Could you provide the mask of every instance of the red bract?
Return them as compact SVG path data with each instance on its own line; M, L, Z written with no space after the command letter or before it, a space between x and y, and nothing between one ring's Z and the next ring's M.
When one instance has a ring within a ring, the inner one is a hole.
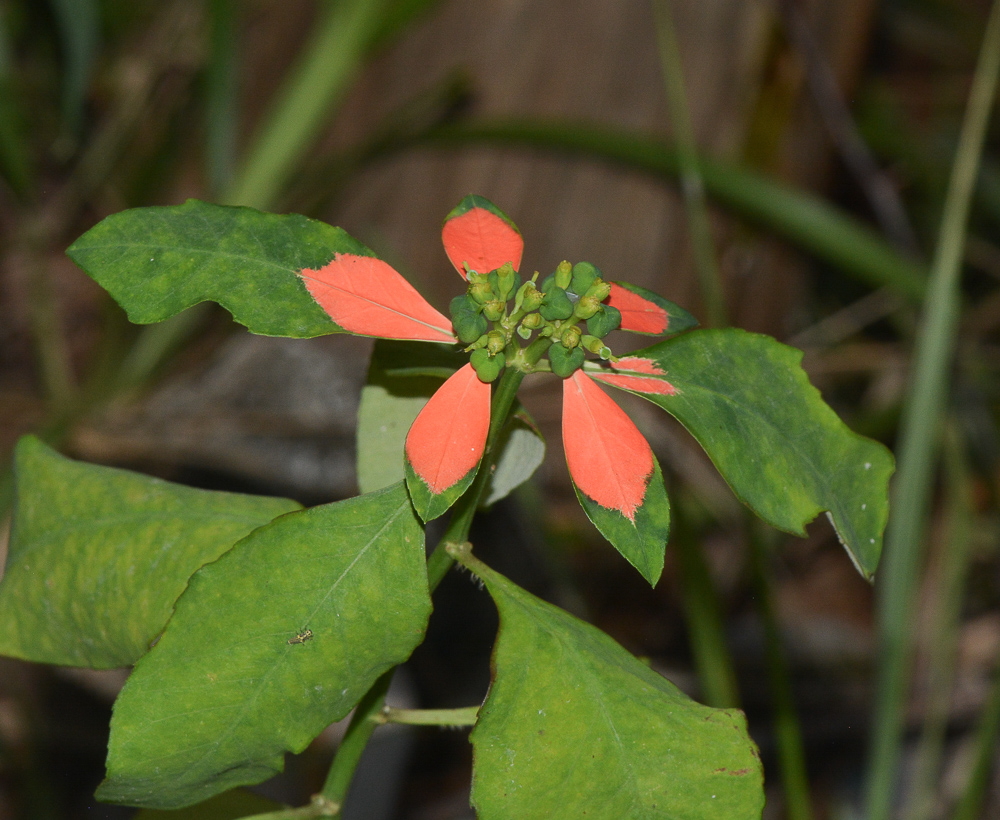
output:
M484 450L489 426L491 390L490 385L480 381L471 365L467 364L450 377L433 395L412 424L406 440L405 456L414 472L428 487L433 494L440 495L470 474L474 475Z
M451 329L451 321L436 310L392 267L375 257L338 253L330 262L318 270L306 269L299 272L310 294L341 328L355 334L382 338L452 343L457 341Z
M446 217L442 232L443 245L449 259L462 276L466 278L466 264L470 270L487 274L508 262L518 271L523 251L523 241L519 232L512 222L487 200L476 196L469 196Z
M631 420L611 398L601 390L589 376L579 370L563 382L563 412L562 427L564 448L570 473L575 485L587 496L605 508L616 510L633 523L636 511L643 503L649 481L654 471L654 460L650 446Z

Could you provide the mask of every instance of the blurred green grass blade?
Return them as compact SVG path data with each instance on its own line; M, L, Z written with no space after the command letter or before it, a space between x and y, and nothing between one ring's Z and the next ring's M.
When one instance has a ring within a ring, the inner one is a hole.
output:
M384 7L382 0L342 0L335 3L328 3L300 60L290 71L284 84L257 133L232 186L222 197L224 203L250 206L265 209L272 207L296 166L305 155L324 124L343 99L369 49L374 33L378 30Z
M98 52L100 35L100 9L96 0L49 0L57 23L63 60L62 99L61 103L63 120L70 133L77 135L81 126L85 97L94 63Z
M682 61L677 40L670 0L654 0L653 7L660 58L671 122L676 142L676 154L679 174L701 297L705 307L706 327L725 327L728 323L725 297L720 272L718 267L705 196L704 183L699 165L695 136L685 92Z
M925 303L925 312L917 339L911 387L901 423L899 455L900 464L879 587L878 628L880 643L875 712L868 768L867 820L888 820L895 796L912 652L912 616L923 558L922 544L938 448L942 416L948 392L948 372L954 351L960 298L960 272L969 210L1000 69L1000 3L993 3L964 119L944 208L932 272Z
M33 175L28 147L25 120L19 103L16 80L13 69L11 50L4 8L0 8L0 173L20 198L26 198L33 187Z
M440 0L392 0L385 7L379 18L377 26L371 38L370 47L373 51L399 33L408 25L421 15L427 12L440 3Z
M992 778L993 764L996 755L997 739L1000 734L1000 674L994 671L995 677L976 732L975 753L968 780L961 798L952 815L950 820L975 820L984 816L981 812L983 803Z
M944 446L946 525L942 548L935 564L937 578L935 599L931 604L931 631L926 647L927 658L925 675L926 691L923 723L911 784L907 791L903 816L908 820L931 820L940 793L941 771L956 674L958 645L964 596L971 561L974 527L974 485L965 451L966 444L955 424L950 424L946 431Z
M236 159L237 134L239 121L238 110L239 81L235 27L236 18L232 0L211 0L208 7L210 30L210 49L205 81L206 172L211 191L217 195L231 182Z
M708 196L749 221L776 233L824 262L873 287L885 287L914 301L923 297L926 275L924 267L902 256L874 230L816 196L788 187L751 170L702 156L697 160ZM644 135L582 123L533 120L512 120L443 126L418 139L417 143L449 146L491 143L543 149L617 163L674 181L680 172L677 151L672 145Z

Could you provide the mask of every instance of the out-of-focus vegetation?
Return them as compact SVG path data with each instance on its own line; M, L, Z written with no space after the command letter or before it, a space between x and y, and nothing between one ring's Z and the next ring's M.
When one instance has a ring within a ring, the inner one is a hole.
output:
M503 204L512 167L544 155L526 198L545 214L533 221L553 264L576 249L559 243L574 186L597 165L651 187L643 195L687 204L668 212L696 241L670 253L671 279L689 281L703 322L745 317L747 295L788 306L774 332L802 348L814 380L852 427L895 446L901 417L927 468L897 509L886 557L873 591L855 576L821 522L804 542L753 528L674 428L650 426L675 502L674 561L656 592L641 591L589 544L597 537L553 496L525 495L479 536L535 587L577 609L708 701L745 707L769 772L769 817L906 817L991 817L1000 812L1000 794L994 782L1000 687L993 683L1000 642L997 517L1000 290L1000 157L990 114L981 159L973 145L959 152L966 109L988 115L990 100L969 103L978 54L998 36L986 24L991 4L972 0L915 0L853 4L850 24L836 2L761 4L743 107L727 120L740 135L718 156L699 107L698 53L734 60L743 52L724 41L701 41L699 24L727 6L675 1L650 4L644 41L613 39L595 4L580 4L570 31L534 29L544 3L523 2L519 16L429 0L342 0L335 2L7 0L0 5L0 453L5 460L18 434L34 431L78 455L131 464L199 483L268 490L269 470L260 447L231 452L206 468L197 431L168 452L156 426L203 403L199 422L212 432L212 402L252 409L250 437L281 461L307 464L298 491L317 500L351 484L331 479L322 466L351 448L329 432L330 394L355 389L364 372L364 349L351 348L354 370L326 370L336 347L252 348L221 315L198 308L161 325L138 329L62 255L67 244L109 212L199 198L360 222L372 246L398 253L388 218L400 211L442 213L471 177L492 180L496 190L476 189ZM0 817L130 816L86 807L101 772L110 688L121 682L5 662L0 677ZM650 121L609 116L606 95L570 117L482 91L484 64L495 87L564 87L569 49L588 50L594 86L603 67L653 54L654 72L634 71L636 86L654 84L663 101ZM464 738L420 735L396 817L462 817L468 761ZM484 656L491 632L487 626L458 633L442 625L411 665L416 688L456 676L454 655ZM428 77L416 69L415 44L456 50L491 20L498 52ZM915 377L917 338L942 301L927 279L950 266L955 309L941 318L937 376ZM288 780L305 795L321 779L330 744L317 743ZM967 229L953 181L958 154L974 180ZM276 379L291 357L341 386ZM531 517L559 547L545 550L512 524ZM481 679L453 681L457 705L481 696ZM932 391L940 402L914 421L915 391ZM5 516L13 486L5 469L0 494ZM590 214L610 223L618 217L596 204ZM438 176L412 170L415 160L431 163ZM328 461L292 445L299 437Z

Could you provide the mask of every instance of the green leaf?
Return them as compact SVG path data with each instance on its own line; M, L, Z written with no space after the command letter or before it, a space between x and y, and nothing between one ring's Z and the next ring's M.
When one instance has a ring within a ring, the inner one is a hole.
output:
M287 515L249 535L218 561L201 569L192 578L161 640L136 666L113 709L106 779L96 793L99 800L160 808L184 807L239 785L257 783L281 771L285 752L301 752L324 727L343 717L384 671L405 660L423 637L430 609L422 532L402 483L372 494Z
M492 661L494 679L471 736L474 752L472 800L480 818L544 817L553 820L655 818L694 820L758 820L763 806L762 767L740 711L715 709L696 703L598 629L533 596L470 556L459 554L458 558L484 581L500 613L500 626Z
M282 804L243 789L237 789L220 794L194 806L179 810L143 809L136 814L134 820L238 820L267 812L273 812L283 808Z
M649 479L643 503L635 510L634 520L630 520L617 510L604 507L588 497L574 482L573 486L579 501L589 519L601 533L652 586L656 585L663 570L670 520L670 507L660 466L654 457L654 470Z
M96 668L129 666L147 652L151 641L163 630L173 606L194 571L217 558L245 535L281 515L301 508L290 500L193 489L123 470L75 462L58 454L32 436L20 440L15 453L16 496L8 560L0 588L0 654L41 662Z
M805 525L821 512L827 511L842 543L861 573L871 580L878 564L888 512L888 480L895 467L891 453L880 444L852 432L825 403L800 366L802 353L767 337L735 329L695 331L632 353L627 361L647 360L659 368L662 378L649 372L627 383L586 370L593 377L644 396L677 418L698 440L738 497L770 525L803 536ZM664 392L652 392L640 384L658 381Z
M227 207L191 200L180 206L135 208L110 216L79 238L66 253L125 309L131 321L142 324L162 321L202 301L216 301L252 332L264 335L307 338L341 331L309 293L298 273L305 269L320 269L338 254L373 256L372 252L338 228L297 215L275 215L241 207Z

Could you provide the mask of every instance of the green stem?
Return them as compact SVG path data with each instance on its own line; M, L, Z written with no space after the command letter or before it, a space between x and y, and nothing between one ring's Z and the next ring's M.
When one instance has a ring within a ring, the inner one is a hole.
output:
M360 701L356 708L344 738L338 749L321 792L325 799L340 806L343 804L355 771L366 746L378 725L378 716L383 710L386 696L395 670L394 667L382 675Z
M291 171L319 134L324 122L343 99L379 27L385 4L377 0L341 0L337 2L321 4L325 10L301 59L291 72L272 109L259 130L234 183L222 199L224 203L266 208L278 198Z
M477 719L480 706L449 709L399 709L386 706L379 715L373 718L377 723L391 723L411 725L445 726L449 727L470 726L474 725Z
M773 600L773 592L768 564L768 551L760 532L760 525L748 517L747 526L752 578L757 608L763 624L765 644L765 659L774 712L773 722L778 752L778 760L786 804L787 820L812 820L812 812L801 727L794 701L789 668L784 652Z
M483 457L476 477L469 489L455 505L450 522L438 544L428 559L427 568L430 591L434 591L454 563L454 558L447 553L447 543L459 543L467 540L473 519L489 482L497 440L511 413L518 389L527 371L520 367L506 367L491 401L491 417ZM379 722L379 715L383 712L385 695L394 670L390 670L381 677L358 705L346 735L333 760L322 794L326 799L342 804L362 752ZM540 357L549 344L540 345L536 339L522 354Z
M702 550L678 506L673 511L673 530L671 542L678 560L682 603L695 663L701 684L703 701L708 705L722 708L739 707L739 690L731 656L726 642L721 605Z
M704 183L698 161L697 148L684 86L683 68L671 10L671 0L653 0L659 48L670 116L674 132L678 170L692 244L696 269L709 327L720 327L728 324L725 299L714 248L706 201Z
M925 302L925 314L916 345L913 382L901 422L899 468L879 587L878 629L880 640L875 715L868 768L867 820L887 820L894 802L912 651L911 627L923 551L923 534L939 440L941 419L948 388L948 372L954 348L958 313L960 270L969 207L1000 68L1000 3L993 3L969 99L943 213L937 249Z

